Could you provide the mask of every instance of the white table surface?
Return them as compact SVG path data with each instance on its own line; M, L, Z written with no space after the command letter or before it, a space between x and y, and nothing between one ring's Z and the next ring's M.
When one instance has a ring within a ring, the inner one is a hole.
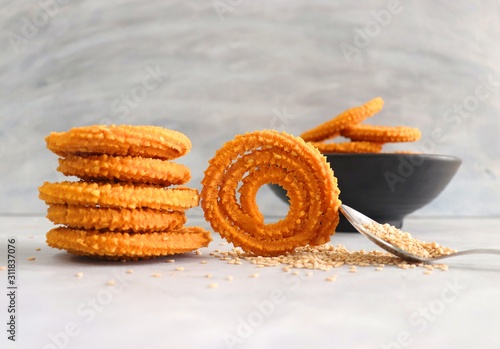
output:
M379 272L373 267L358 267L357 273L350 273L348 267L341 267L328 272L314 271L312 276L306 276L307 270L301 270L299 275L287 274L279 268L259 268L245 261L242 265L230 265L208 254L215 249L228 250L232 245L220 246L221 239L214 233L214 241L198 255L190 254L175 257L175 263L164 263L165 258L140 262L101 262L73 256L45 245L45 232L53 225L42 217L0 217L0 266L7 266L7 239L15 236L17 253L17 330L15 343L7 340L6 324L8 320L7 270L0 271L2 290L0 298L1 348L285 348L500 348L500 256L470 256L447 260L450 270L425 275L422 268L410 270L388 267ZM500 219L423 219L407 218L404 229L423 240L433 240L457 249L477 247L500 247ZM332 237L332 244L340 243L351 249L374 249L373 245L358 234L338 233ZM190 217L189 224L209 226L199 217ZM326 282L325 277L338 274L336 282ZM207 286L211 283L218 283L219 287L213 290ZM116 280L114 287L106 284L112 279ZM234 281L224 280L228 276L234 276ZM181 265L185 271L174 271ZM250 278L257 271L260 277ZM205 277L207 273L213 274L211 279ZM161 273L161 277L152 277L156 273ZM133 274L124 273L132 268ZM81 271L83 277L74 276Z

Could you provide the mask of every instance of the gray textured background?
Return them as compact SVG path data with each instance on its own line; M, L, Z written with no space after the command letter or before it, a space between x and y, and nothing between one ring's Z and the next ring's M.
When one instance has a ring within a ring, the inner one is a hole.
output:
M44 137L52 131L64 131L75 126L102 123L154 124L180 130L193 140L193 151L180 161L191 166L193 174L191 185L199 188L204 169L217 148L237 133L267 128L284 130L297 135L312 125L325 121L341 111L380 95L386 100L384 110L372 121L381 124L404 124L420 127L424 134L422 142L397 148L421 150L433 142L430 152L457 155L463 159L463 165L454 180L437 200L414 214L423 216L500 215L500 136L500 1L492 1L272 1L227 0L213 1L109 1L84 0L6 1L0 3L0 128L0 214L45 213L45 205L37 199L37 187L46 180L55 181L64 178L56 172L57 157L45 149ZM285 213L286 207L263 189L258 198L265 213ZM459 114L450 111L457 106L467 106L470 112Z

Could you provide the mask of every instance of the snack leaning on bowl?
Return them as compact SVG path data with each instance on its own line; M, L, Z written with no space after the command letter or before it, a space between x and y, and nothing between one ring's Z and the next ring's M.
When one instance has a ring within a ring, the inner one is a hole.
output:
M304 245L319 245L328 242L338 223L340 202L337 180L325 158L318 150L298 137L271 130L263 130L236 136L235 139L224 144L210 161L202 182L201 203L206 219L217 232L225 239L249 253L268 256L282 255ZM285 218L275 223L265 224L263 216L257 207L256 194L261 186L270 183L280 185L285 189L290 200L290 210Z

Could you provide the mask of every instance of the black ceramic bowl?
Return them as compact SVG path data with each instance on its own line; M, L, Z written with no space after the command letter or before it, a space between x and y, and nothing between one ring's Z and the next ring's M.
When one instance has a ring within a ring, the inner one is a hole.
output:
M460 159L452 156L425 154L381 154L325 154L337 178L340 191L340 198L343 203L365 214L376 221L383 223L388 223L397 227L401 227L405 216L429 203L441 193L456 173L461 163ZM342 215L336 231L355 231L353 227ZM287 203L286 191L277 185L270 185L271 189L282 199Z

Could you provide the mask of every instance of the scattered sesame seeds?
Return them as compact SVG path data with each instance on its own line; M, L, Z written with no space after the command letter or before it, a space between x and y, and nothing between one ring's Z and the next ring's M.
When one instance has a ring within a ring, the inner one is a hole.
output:
M77 272L75 275L75 277L80 278L84 277L83 276L83 272Z
M168 259L164 262L169 263L173 263L176 261L173 259Z
M227 276L225 279L228 281L233 281L233 276Z
M210 273L209 273L204 276L207 278L212 278L212 274Z
M205 264L208 262L205 260L203 260L199 263L201 264Z
M376 267L375 270L377 271L381 271L385 268L381 267Z
M299 247L292 253L272 257L258 256L245 253L240 247L233 248L229 251L221 251L217 249L209 254L229 264L241 265L243 259L259 268L268 267L280 267L285 272L292 272L293 275L299 275L298 271L292 271L292 269L303 269L327 271L347 265L355 272L354 267L358 266L363 267L374 266L378 272L386 266L395 266L402 269L412 269L418 267L423 267L427 264L421 263L414 263L408 262L385 251L367 251L363 250L355 251L348 251L345 246L341 245L335 246L328 244L317 246L311 246ZM444 264L439 267L435 264L433 268L438 268L442 270L447 270ZM435 249L435 242L424 246Z
M0 266L0 270L5 270L8 269L4 266Z
M252 278L258 278L259 276L259 274L258 273L254 273L249 276Z
M423 274L427 275L431 275L432 274L432 270L426 269L428 270L425 270Z
M202 255L202 252L198 250L197 250L193 253L196 255Z
M110 279L107 283L108 286L114 286L116 282L114 279Z
M208 288L213 289L219 288L217 287L219 286L218 283L210 283L208 286Z
M334 275L327 277L325 280L325 281L332 282L336 281L337 277L336 275Z
M34 261L36 258L32 256L30 257L28 257L27 260L30 261Z
M127 274L132 274L133 272L133 270L131 269L129 269L127 270L126 271Z
M178 271L184 271L184 267L176 267L175 270Z
M41 248L36 248L35 251L41 251Z
M162 274L160 273L153 273L151 276L155 278L158 278L162 276Z

